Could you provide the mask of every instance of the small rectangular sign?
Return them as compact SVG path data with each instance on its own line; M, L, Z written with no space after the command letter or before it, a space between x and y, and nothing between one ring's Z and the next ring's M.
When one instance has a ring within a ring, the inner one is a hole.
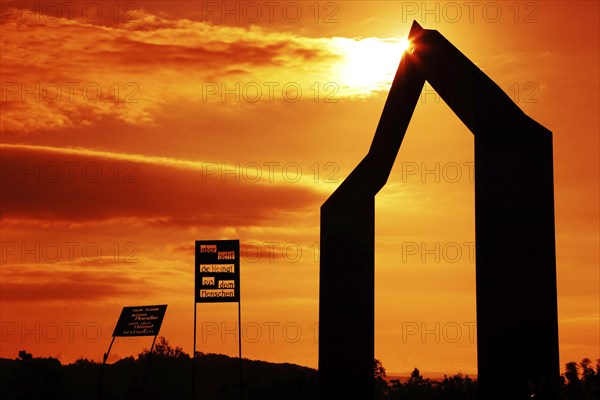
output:
M154 336L158 335L166 311L167 305L153 305L147 306L124 307L122 311L112 336Z
M239 240L206 240L206 241L195 241L195 303L233 302L239 302L240 296L239 285L240 287L240 276L239 272L240 260L240 251Z

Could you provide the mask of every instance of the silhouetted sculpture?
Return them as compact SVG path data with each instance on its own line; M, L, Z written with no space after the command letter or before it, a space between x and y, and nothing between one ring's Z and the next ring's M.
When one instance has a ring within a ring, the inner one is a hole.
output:
M319 329L319 391L321 399L373 399L374 319L374 197L386 182L424 83L426 79L474 135L475 161L476 272L479 398L510 400L530 398L529 394L536 387L559 377L558 339L554 222L552 133L524 114L501 89L437 31L423 29L415 22L408 37L415 49L404 54L393 82L369 152L321 208L320 324Z

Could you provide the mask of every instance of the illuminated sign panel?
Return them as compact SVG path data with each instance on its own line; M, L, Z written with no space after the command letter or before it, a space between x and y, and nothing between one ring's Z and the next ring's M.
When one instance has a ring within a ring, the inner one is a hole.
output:
M239 302L240 297L239 286L239 281L240 251L239 240L214 240L210 241L195 241L195 299L196 303L230 302Z

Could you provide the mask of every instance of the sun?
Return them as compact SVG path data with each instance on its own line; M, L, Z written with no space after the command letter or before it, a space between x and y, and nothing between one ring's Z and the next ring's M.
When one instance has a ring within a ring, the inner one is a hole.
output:
M380 90L387 90L393 79L401 58L405 52L410 50L411 44L407 38L371 38L358 39L341 39L337 44L342 56L338 65L337 75L341 88L349 94L354 95L367 95Z
M411 48L411 42L406 38L400 39L398 46L402 53L409 51Z

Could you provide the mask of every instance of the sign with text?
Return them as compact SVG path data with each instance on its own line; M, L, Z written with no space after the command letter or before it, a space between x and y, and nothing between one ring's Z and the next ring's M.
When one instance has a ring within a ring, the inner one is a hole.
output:
M158 335L166 311L167 305L154 305L150 306L124 307L122 311L112 336L154 336Z
M211 241L195 241L195 299L196 303L234 302L239 302L240 298L240 275L239 271L240 261L240 249L239 240L215 240Z

